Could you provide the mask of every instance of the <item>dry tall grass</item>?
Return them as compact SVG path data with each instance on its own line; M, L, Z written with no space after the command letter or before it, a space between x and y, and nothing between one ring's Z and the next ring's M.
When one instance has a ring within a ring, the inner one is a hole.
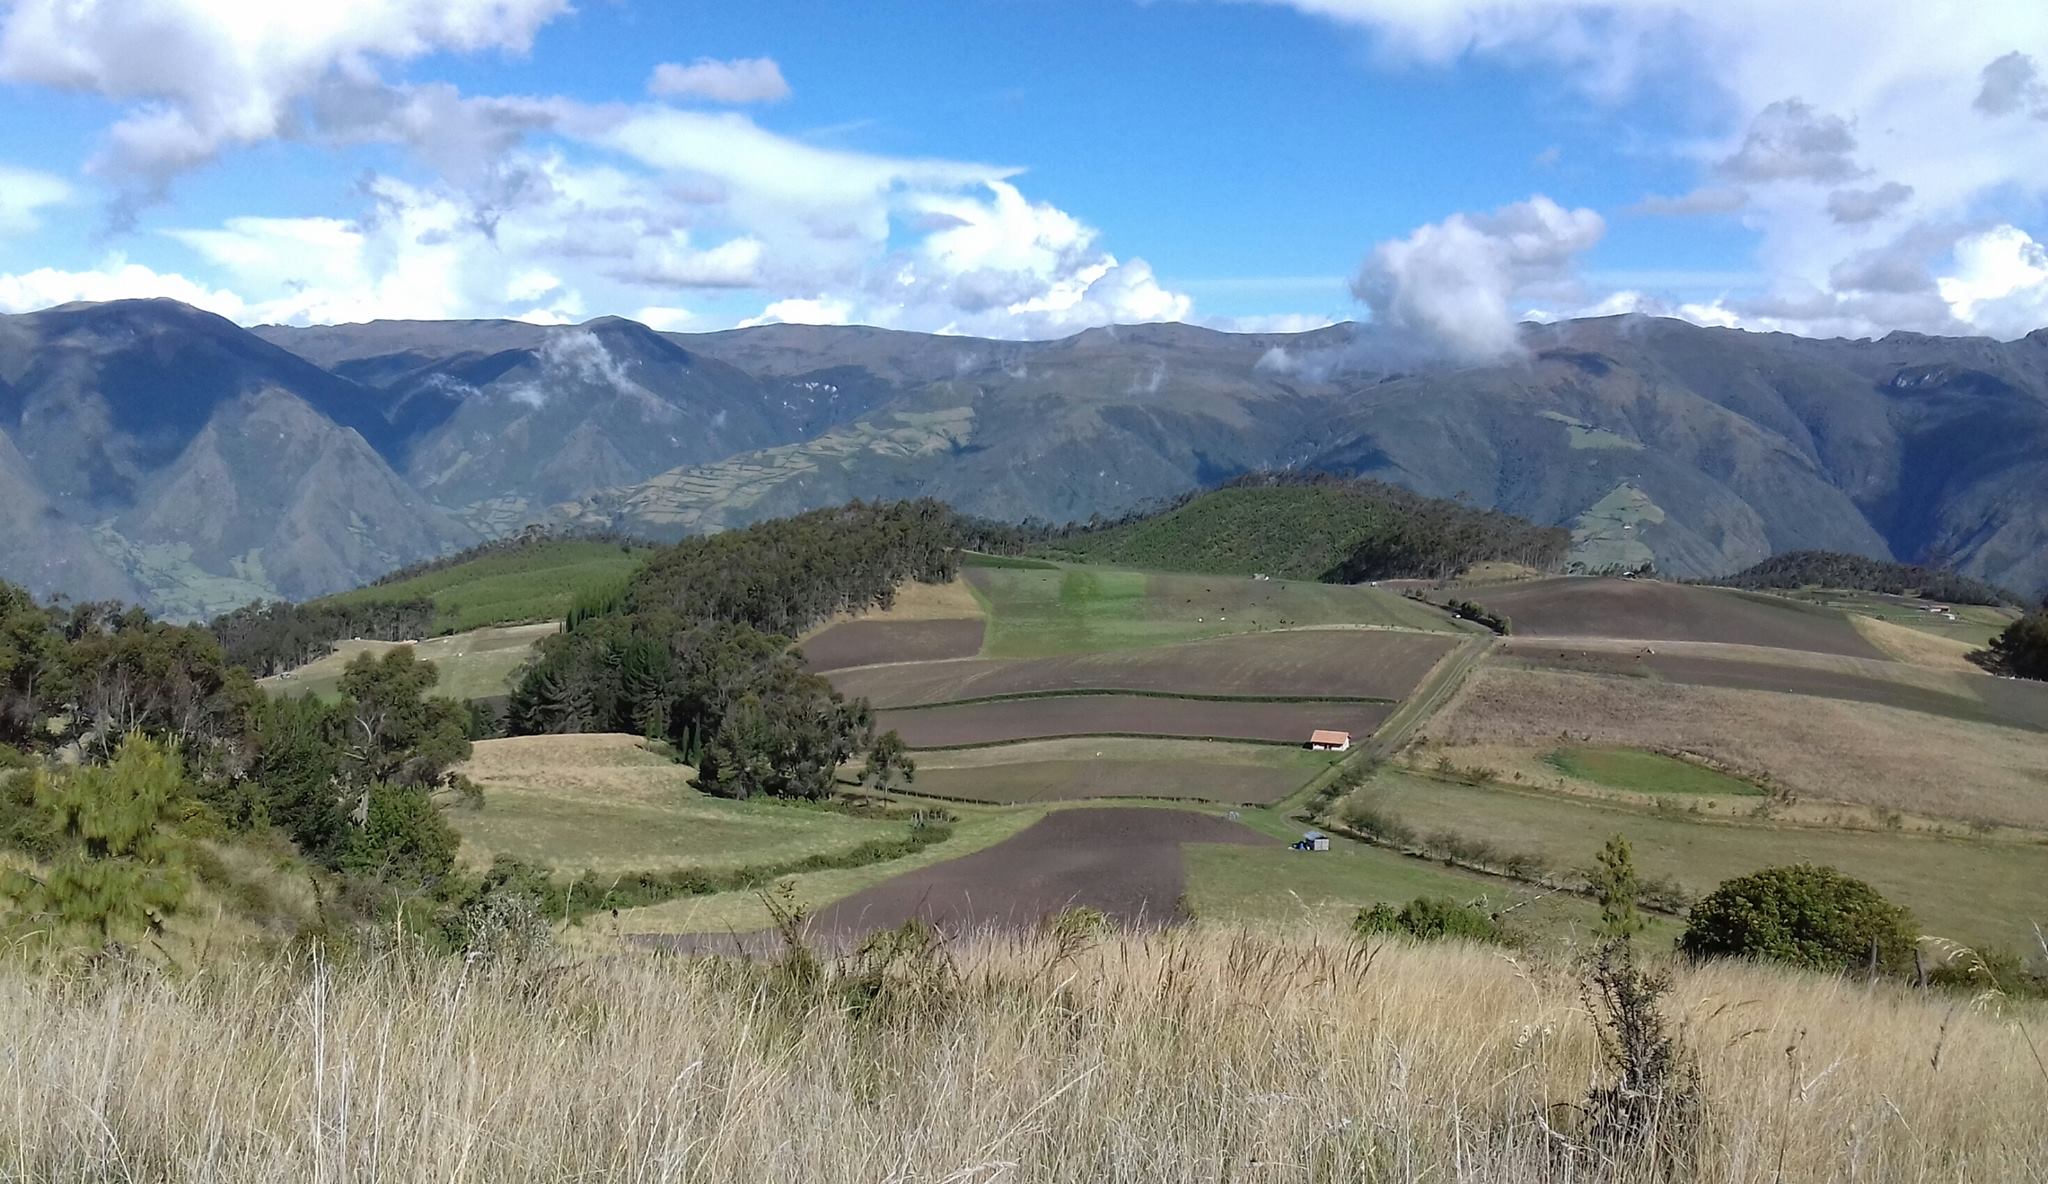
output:
M515 1181L996 1181L1433 1180L1525 1182L1634 1176L1564 1170L1557 1149L1575 1128L1563 1108L1603 1078L1593 1032L1570 974L1477 949L1388 947L1370 960L1354 947L1213 931L1112 939L1078 952L1053 940L972 944L946 973L903 979L880 997L790 985L767 968L627 957L535 971L397 956L335 970L287 963L227 966L180 981L131 974L80 980L17 970L0 975L0 1174L12 1179ZM1729 966L1682 975L1670 1003L1701 1058L1708 1108L1697 1167L1668 1178L1728 1181L2010 1181L2048 1178L2048 1079L2008 1013L1885 989Z

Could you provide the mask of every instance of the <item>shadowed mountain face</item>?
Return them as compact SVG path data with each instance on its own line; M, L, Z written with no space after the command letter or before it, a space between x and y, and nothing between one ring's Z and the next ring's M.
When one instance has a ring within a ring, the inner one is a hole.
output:
M857 497L929 494L990 518L1067 520L1116 513L1251 469L1300 467L1369 475L1574 529L1574 558L1592 567L1653 561L1675 575L1720 574L1789 548L1820 548L1947 565L2028 591L2048 584L2048 332L2013 343L1894 334L1880 341L1818 341L1624 317L1527 328L1525 356L1479 367L1423 362L1372 329L1345 325L1301 335L1231 335L1180 325L1116 326L1053 342L1003 342L852 327L773 326L711 334L663 334L612 317L569 328L505 322L411 322L249 331L169 301L79 305L0 320L0 576L79 596L138 595L173 612L204 613L260 595L308 596L353 585L395 566L535 522L599 525L670 538Z

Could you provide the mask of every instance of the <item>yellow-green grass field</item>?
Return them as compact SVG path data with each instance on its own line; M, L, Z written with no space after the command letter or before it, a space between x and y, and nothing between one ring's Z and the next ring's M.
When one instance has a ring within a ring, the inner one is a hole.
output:
M1819 605L1979 648L1984 647L2016 618L2015 612L2002 607L1952 604L1870 592L1821 589L1806 589L1772 593L1805 603ZM1937 606L1949 610L1945 612L1928 611Z
M1623 834L1632 842L1638 869L1646 876L1674 879L1697 897L1729 878L1770 866L1808 862L1828 865L1865 880L1914 912L1924 932L1970 943L1989 942L2018 948L2032 939L2035 923L2048 924L2048 844L2032 841L1786 825L1714 814L1651 810L1496 783L1478 784L1387 769L1357 793L1420 834L1443 832L1485 842L1504 852L1535 854L1559 869L1587 867L1608 835Z
M1586 939L1599 917L1597 904L1579 896L1520 885L1509 880L1469 872L1338 837L1326 852L1297 851L1278 841L1271 847L1206 844L1185 847L1188 903L1198 923L1337 933L1349 926L1360 909L1382 902L1397 906L1422 896L1447 898L1502 913L1511 927L1535 941ZM1654 917L1647 938L1653 942L1674 938L1681 927L1668 918ZM1297 837L1304 828L1294 825L1289 834Z
M338 695L340 681L348 663L362 654L380 655L410 643L417 658L435 663L438 680L433 693L460 700L487 698L510 693L518 673L540 639L559 630L558 624L549 622L529 625L479 628L468 632L411 643L357 640L339 642L332 653L291 672L260 680L259 685L273 695L313 695L325 699Z
M522 737L477 742L471 760L456 770L484 788L481 808L454 807L448 815L462 837L462 858L473 866L487 865L494 856L506 855L571 874L587 869L605 873L692 867L727 868L795 859L901 835L902 824L773 800L735 801L703 794L689 787L695 772L634 736L602 734Z
M965 576L986 609L989 627L982 653L985 657L1037 657L1055 654L1119 649L1237 633L1309 626L1359 626L1455 632L1460 629L1444 613L1380 588L1295 581L1151 572L1104 567L1064 566L1050 569L973 567Z
M1640 794L1724 797L1762 796L1765 791L1757 785L1704 766L1668 755L1636 749L1569 745L1550 753L1544 761L1565 775L1611 789Z
M436 604L436 633L456 633L488 625L513 624L562 619L579 595L622 584L641 563L646 550L586 540L549 540L496 553L392 583L370 586L328 598L320 603L353 604L428 598Z

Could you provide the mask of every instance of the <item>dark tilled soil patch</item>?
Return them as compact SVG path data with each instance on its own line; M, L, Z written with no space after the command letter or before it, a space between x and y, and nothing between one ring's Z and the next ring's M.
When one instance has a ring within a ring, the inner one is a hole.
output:
M1461 595L1510 618L1516 635L1612 638L1730 643L1879 659L1887 657L1868 642L1841 613L1781 598L1653 581L1570 577L1464 590Z
M1988 676L1968 679L1979 698L1853 673L1693 655L1635 654L1564 649L1534 642L1512 642L1501 650L1503 658L1523 666L1585 673L1642 677L1698 686L1791 693L1870 703L1950 718L2048 732L2048 685L2035 694L2026 686Z
M831 681L846 695L867 697L878 707L911 706L990 696L1090 689L1259 697L1318 696L1398 699L1406 695L1459 640L1455 636L1372 630L1311 630L1253 633L1134 650L1025 659L983 659L928 665L879 667L844 671Z
M1080 735L1137 735L1262 741L1306 744L1311 732L1319 728L1345 730L1357 741L1374 731L1394 710L1393 705L1349 702L1308 703L1208 701L1108 694L885 710L877 712L877 731L896 730L911 748L959 746Z
M1270 805L1298 789L1315 773L1313 769L1287 765L1269 766L1206 762L1190 760L1069 760L1025 761L969 769L919 768L913 788L916 793L966 801L1008 804L1070 801L1094 798L1157 798L1245 805Z
M1011 838L976 853L906 873L821 909L808 922L807 937L826 950L848 950L869 934L919 918L949 936L993 929L1026 930L1071 907L1093 908L1129 927L1158 927L1183 921L1179 903L1186 885L1182 845L1188 843L1273 844L1278 841L1219 816L1167 808L1083 808L1058 811ZM779 943L772 934L643 935L641 943L683 952L772 953Z
M972 657L980 651L986 623L976 619L917 621L854 621L833 625L799 646L810 668L817 672L870 664Z

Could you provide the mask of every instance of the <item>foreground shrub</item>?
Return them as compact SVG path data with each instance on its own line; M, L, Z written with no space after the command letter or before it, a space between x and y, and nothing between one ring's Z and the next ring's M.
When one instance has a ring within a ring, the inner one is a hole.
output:
M1387 934L1400 934L1419 940L1461 939L1496 944L1512 944L1511 933L1503 923L1476 906L1436 897L1418 897L1397 910L1383 902L1361 910L1354 921L1353 930L1360 937Z
M1725 882L1693 907L1678 949L1691 957L1743 957L1780 962L1815 970L1842 971L1869 968L1888 973L1903 973L1912 967L1916 935L1910 912L1888 901L1870 885L1828 867L1813 864L1770 868Z

